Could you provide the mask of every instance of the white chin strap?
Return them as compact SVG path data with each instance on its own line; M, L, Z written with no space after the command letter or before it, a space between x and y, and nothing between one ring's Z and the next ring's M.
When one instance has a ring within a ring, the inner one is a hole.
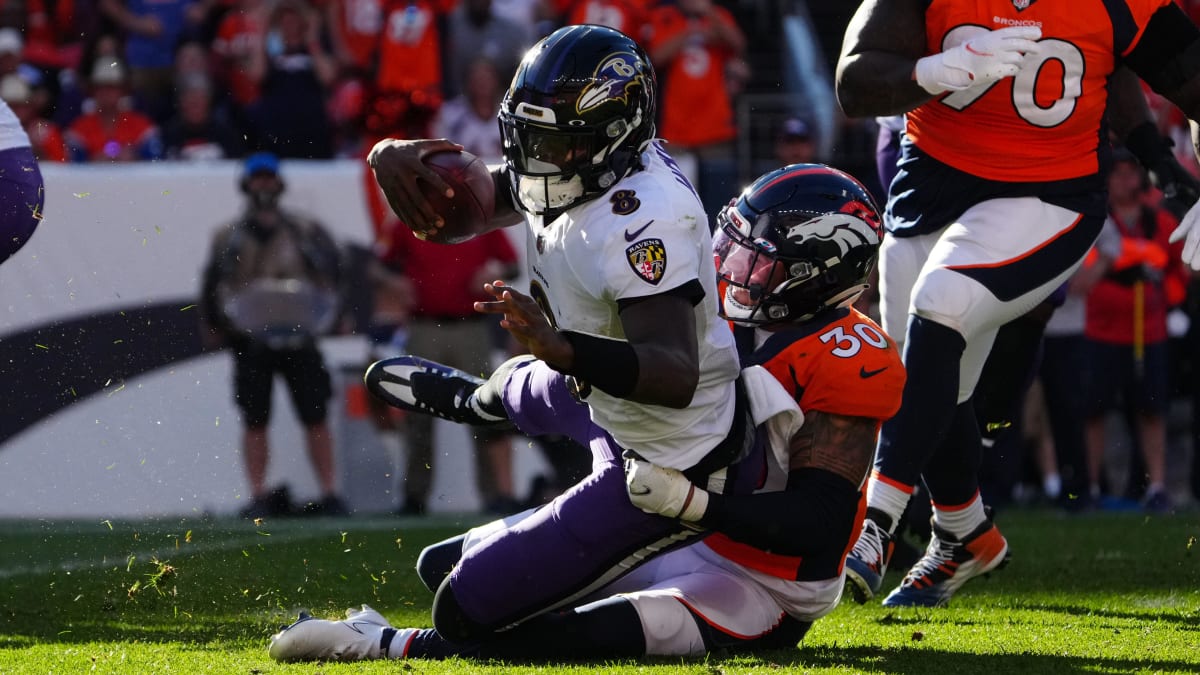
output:
M556 177L537 177L519 176L517 189L518 196L523 206L529 211L535 213L543 213L549 210L565 208L580 198L584 192L581 178L577 175L566 180Z

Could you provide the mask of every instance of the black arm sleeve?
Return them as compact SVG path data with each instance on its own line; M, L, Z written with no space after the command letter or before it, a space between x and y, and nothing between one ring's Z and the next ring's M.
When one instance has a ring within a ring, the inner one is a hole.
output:
M844 550L851 536L859 499L858 488L844 478L824 469L806 468L790 472L786 491L736 496L725 496L711 493L707 509L699 524L722 533L734 540L775 554L801 557Z
M1157 92L1164 95L1173 93L1200 73L1200 30L1176 4L1160 7L1150 18L1136 46L1125 58L1125 62L1131 69Z

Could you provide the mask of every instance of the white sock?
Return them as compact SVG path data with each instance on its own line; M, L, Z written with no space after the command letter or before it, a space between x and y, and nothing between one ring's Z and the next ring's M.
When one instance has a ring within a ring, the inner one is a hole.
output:
M877 509L887 514L892 519L887 533L893 534L905 510L913 492L914 486L907 486L883 475L876 470L872 474L867 487L867 507Z
M420 631L420 629L410 628L397 629L389 627L384 629L384 635L389 629L393 634L386 651L379 647L380 653L376 658L403 659L407 657L408 650L413 640Z
M934 502L933 507L934 523L960 540L973 531L987 520L980 495L977 491L972 499L965 504L948 506L940 506Z
M1048 498L1054 499L1058 498L1061 493L1062 484L1060 475L1056 473L1047 474L1043 479L1043 491Z

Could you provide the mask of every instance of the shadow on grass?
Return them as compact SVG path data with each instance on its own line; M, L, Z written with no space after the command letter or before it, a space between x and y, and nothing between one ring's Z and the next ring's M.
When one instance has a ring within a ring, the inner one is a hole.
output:
M917 648L884 649L868 647L841 648L835 647L822 647L813 649L802 648L795 651L780 651L763 654L758 657L767 667L801 670L808 668L847 668L858 671L895 673L901 675L927 675L933 673L952 673L958 675L976 673L989 675L1007 673L1053 673L1057 675L1094 674L1098 672L1170 671L1195 672L1200 664L1196 661L1149 659L1100 658L1023 653L1001 654L977 654Z
M1111 619L1160 623L1165 622L1176 623L1185 628L1200 631L1200 610L1194 607L1176 606L1178 607L1147 608L1143 611L1128 611L1061 604L1036 603L1020 607L1024 610L1044 611L1082 617L1098 617Z

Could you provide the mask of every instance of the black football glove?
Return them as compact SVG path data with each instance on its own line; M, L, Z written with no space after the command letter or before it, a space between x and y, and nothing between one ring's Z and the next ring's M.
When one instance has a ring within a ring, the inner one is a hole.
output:
M1172 151L1173 142L1160 134L1154 123L1146 122L1133 130L1126 139L1126 146L1138 159L1148 172L1152 184L1164 193L1164 206L1178 219L1182 220L1187 211L1200 199L1200 182L1178 162Z

